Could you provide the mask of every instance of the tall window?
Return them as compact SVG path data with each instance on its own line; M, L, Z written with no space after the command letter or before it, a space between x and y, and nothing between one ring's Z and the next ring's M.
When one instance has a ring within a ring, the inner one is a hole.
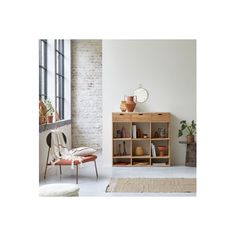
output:
M41 39L39 41L39 100L47 99L47 40Z
M65 80L64 73L64 40L55 40L55 80L56 87L55 85L56 93L56 110L59 114L59 116L60 120L64 119L64 78Z

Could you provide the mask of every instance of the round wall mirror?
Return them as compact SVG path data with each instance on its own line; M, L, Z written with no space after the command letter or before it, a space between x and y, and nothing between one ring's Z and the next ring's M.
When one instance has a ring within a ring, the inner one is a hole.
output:
M135 89L134 94L136 97L137 95L137 102L142 103L146 102L149 96L148 91L140 86L139 88Z

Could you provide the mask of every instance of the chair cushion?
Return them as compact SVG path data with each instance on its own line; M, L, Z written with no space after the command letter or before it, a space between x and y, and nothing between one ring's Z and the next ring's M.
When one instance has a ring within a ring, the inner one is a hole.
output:
M75 156L88 156L93 155L96 151L95 149L88 147L78 147L80 148L75 148L69 151L69 153L70 153Z
M97 158L97 156L95 155L89 155L91 156L87 156L83 157L83 159L82 163L84 163L96 160ZM71 165L72 161L70 160L61 159L55 164L58 165ZM74 163L74 165L76 165L80 164L80 161L79 160L75 160Z
M68 196L66 197L73 196L79 196L79 189L78 185L74 184L68 184L64 183L66 184L48 184L41 186L40 185L39 192L39 196L56 196L54 197L61 196Z

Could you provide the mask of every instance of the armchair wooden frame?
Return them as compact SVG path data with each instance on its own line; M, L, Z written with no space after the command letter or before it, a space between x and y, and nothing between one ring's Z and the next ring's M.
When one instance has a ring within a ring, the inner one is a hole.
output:
M47 169L47 167L53 165L47 161L49 161L50 150L51 148L51 140L52 134L51 132L47 135L46 142L48 146L48 150L45 169L44 175L44 179L46 179ZM96 177L98 180L98 174L96 162L97 156L95 155L91 155L89 156L85 156L82 162L83 163L89 162L93 161L95 166ZM60 170L60 177L62 174L62 166L65 165L71 165L72 161L70 160L69 160L62 159L58 161L60 162L55 163L55 165L59 166ZM75 168L76 174L76 184L78 184L78 165L81 164L79 161L74 161ZM62 133L65 143L67 143L67 139L65 134L63 133Z

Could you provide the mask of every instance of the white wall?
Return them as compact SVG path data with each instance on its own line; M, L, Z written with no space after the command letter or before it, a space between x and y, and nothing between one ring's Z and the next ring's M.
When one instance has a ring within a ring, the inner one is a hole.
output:
M51 130L46 130L48 131L41 132L39 135L39 181L43 180L44 176L44 172L46 163L47 153L48 151L48 147L46 142L46 138L50 131ZM60 127L57 129L63 132L64 132L67 138L67 143L69 148L71 148L71 125L66 125L61 127ZM59 167L53 166L49 166L47 170L47 176L54 175L59 173Z
M178 129L179 121L183 119L189 120L196 119L196 40L104 40L103 43L103 133L103 154L111 163L112 153L112 147L111 112L119 111L119 105L124 95L133 94L134 89L140 84L149 91L149 100L143 104L138 104L136 111L145 112L172 112L172 118L171 132L172 140L171 147L172 164L183 165L185 161L185 145L178 143Z
M102 149L102 40L72 40L71 49L72 49L71 58L71 66L72 76L71 83L72 95L71 99L72 115L72 147L87 146L97 149Z

